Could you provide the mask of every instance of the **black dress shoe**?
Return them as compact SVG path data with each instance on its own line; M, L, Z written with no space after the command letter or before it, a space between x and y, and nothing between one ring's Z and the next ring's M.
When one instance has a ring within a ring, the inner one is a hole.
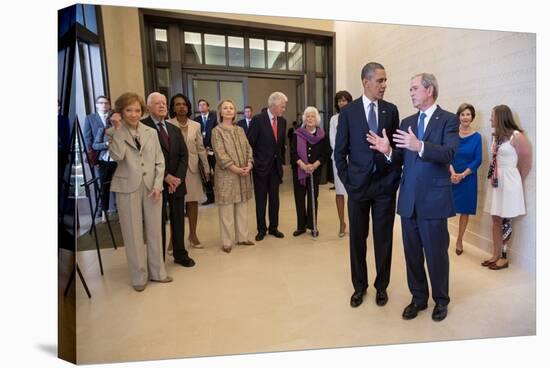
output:
M383 306L387 304L388 298L387 292L385 290L383 291L377 291L376 296L376 304L379 306Z
M265 232L258 232L255 238L256 241L260 241L263 240L266 234Z
M293 235L295 237L305 233L307 231L304 229L299 229L295 231L294 230Z
M278 238L284 238L284 234L281 232L275 229L276 230L271 230L268 232L269 234L274 236Z
M407 306L404 310L402 315L403 319L408 320L416 318L419 311L421 311L427 309L427 304L422 305L418 305L412 302L412 303Z
M174 259L174 263L182 265L184 267L192 267L196 264L195 263L193 259L189 257L184 257L186 258L175 260Z
M366 292L367 291L357 291L353 293L351 297L350 302L351 307L355 308L361 305L363 301L363 298Z
M448 308L446 305L436 304L433 310L432 317L433 320L438 322L443 320L447 317Z

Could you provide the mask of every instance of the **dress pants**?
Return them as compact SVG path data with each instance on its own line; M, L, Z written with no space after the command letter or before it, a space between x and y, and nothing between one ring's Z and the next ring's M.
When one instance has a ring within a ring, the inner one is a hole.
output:
M312 202L310 176L307 177L305 186L300 183L294 168L293 170L293 177L294 195L297 218L297 230L313 229ZM316 211L315 216L317 220L318 208L318 197L319 191L320 175L314 175L314 185L315 207ZM307 201L307 207L305 206Z
M111 196L110 187L110 183L117 166L117 163L113 161L106 161L100 160L98 165L99 169L99 176L101 185L100 202L98 210L98 214L101 215L101 211L108 212L110 205L110 194Z
M254 187L254 191L256 203L256 212L257 228L258 232L267 232L266 220L265 218L267 202L269 197L269 231L273 231L278 229L279 201L279 187L281 179L277 168L274 163L268 175L264 176L260 176L253 172Z
M241 242L248 241L248 201L231 204L218 204L220 229L222 244L227 247L233 245L233 238L237 242ZM232 235L234 230L234 236Z
M387 193L381 184L374 180L370 185L372 193L362 200L348 198L348 211L350 226L350 262L353 287L355 291L365 291L368 286L368 274L366 258L367 248L367 240L369 229L370 214L372 213L374 251L376 270L376 278L374 284L376 290L385 291L389 285L390 279L393 239L393 230L395 215L396 197L395 193Z
M188 257L188 253L185 247L185 197L183 196L177 197L172 194L168 194L168 189L164 188L162 196L163 205L162 206L162 218L161 223L162 227L161 231L162 235L162 249L163 259L165 259L166 243L166 224L169 215L174 260L181 261ZM167 214L166 207L168 207L168 217Z
M129 270L132 286L138 286L145 285L149 279L156 280L162 280L167 276L162 256L161 215L162 205L161 200L155 203L152 199L148 197L149 192L142 182L137 190L131 193L117 193L116 198L120 221L121 229ZM145 229L145 244L143 235Z
M429 296L428 284L423 260L426 260L432 291L432 299L439 304L446 305L450 303L449 292L449 260L448 256L449 236L446 218L442 219L418 219L415 214L410 218L401 217L402 232L407 271L407 280L413 302L419 305L427 304Z

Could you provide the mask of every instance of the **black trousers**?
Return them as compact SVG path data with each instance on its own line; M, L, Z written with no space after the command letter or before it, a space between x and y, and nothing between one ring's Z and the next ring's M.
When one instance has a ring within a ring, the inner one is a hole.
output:
M180 261L188 257L188 253L185 247L185 197L183 196L177 197L172 194L164 194L167 190L166 187L163 191L163 195L162 199L163 203L162 210L162 232L163 256L165 259L166 241L166 235L167 209L168 208L171 230L171 236L173 248L173 255L175 260Z
M449 260L448 256L449 236L446 218L442 219L418 219L414 213L412 218L401 217L402 232L407 271L407 280L413 302L419 305L427 304L429 292L424 263L426 259L432 292L432 299L439 304L446 305L450 303L449 292Z
M293 168L293 177L294 195L297 219L297 230L313 229L313 217L311 185L311 178L309 175L306 179L306 186L302 185L298 179L296 168ZM320 175L314 175L313 183L314 183L315 215L316 220L317 219L318 209L318 199L320 179ZM307 200L307 206L305 205Z
M100 180L100 202L98 210L98 214L101 215L101 211L108 211L110 202L110 185L112 178L117 166L117 163L113 161L106 161L100 160L98 165L98 169Z
M390 279L393 239L393 228L395 216L396 196L395 192L390 193L374 179L370 186L372 193L363 200L348 198L348 210L350 226L350 258L352 282L355 291L362 291L368 288L368 272L366 258L370 217L372 213L374 251L376 270L375 288L380 291L385 291L389 285Z
M216 160L215 155L207 155L207 159L210 167L211 172L210 181L206 186L206 190L205 193L207 197L207 201L210 202L215 202L214 187L213 181L214 179L214 175L213 175L215 168L216 164Z
M256 214L257 228L258 232L264 232L278 230L279 197L279 187L281 179L277 169L274 164L268 175L264 176L260 176L253 172L254 190L256 205ZM267 228L265 216L268 200L269 198L269 229Z

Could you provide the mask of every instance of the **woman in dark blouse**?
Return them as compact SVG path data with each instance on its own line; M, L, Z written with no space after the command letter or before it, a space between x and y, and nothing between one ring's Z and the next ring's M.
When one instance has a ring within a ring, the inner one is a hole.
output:
M315 218L317 218L318 200L319 186L321 174L320 167L329 159L330 153L329 137L319 126L321 118L319 112L315 107L310 106L305 109L303 116L304 126L295 130L292 140L291 151L291 160L293 177L294 193L297 217L297 228L293 235L298 236L306 232L306 228L312 230L314 229L313 218L311 185L310 181L313 176L314 189L315 211ZM306 207L306 196L307 198L307 210Z

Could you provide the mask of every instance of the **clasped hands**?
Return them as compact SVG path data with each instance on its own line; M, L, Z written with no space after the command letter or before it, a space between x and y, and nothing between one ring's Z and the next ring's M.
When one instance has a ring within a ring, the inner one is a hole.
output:
M318 161L315 162L311 164L306 164L302 161L300 160L298 163L301 169L305 171L306 173L311 175L319 166Z
M416 137L410 126L407 131L397 129L393 137L394 142L396 143L396 147L400 148L404 148L413 151L420 152L422 148L422 144L420 140ZM389 155L391 151L391 146L385 128L382 132L382 137L378 135L370 129L366 136L367 141L371 144L370 148L378 151L386 155Z
M170 174L168 174L164 179L164 181L168 184L168 188L169 194L174 194L177 188L181 183L182 182L180 178L177 177Z
M248 165L244 167L240 167L235 165L230 166L230 170L234 173L240 176L245 176L249 175L250 171L251 171L253 166L252 163L248 163Z

